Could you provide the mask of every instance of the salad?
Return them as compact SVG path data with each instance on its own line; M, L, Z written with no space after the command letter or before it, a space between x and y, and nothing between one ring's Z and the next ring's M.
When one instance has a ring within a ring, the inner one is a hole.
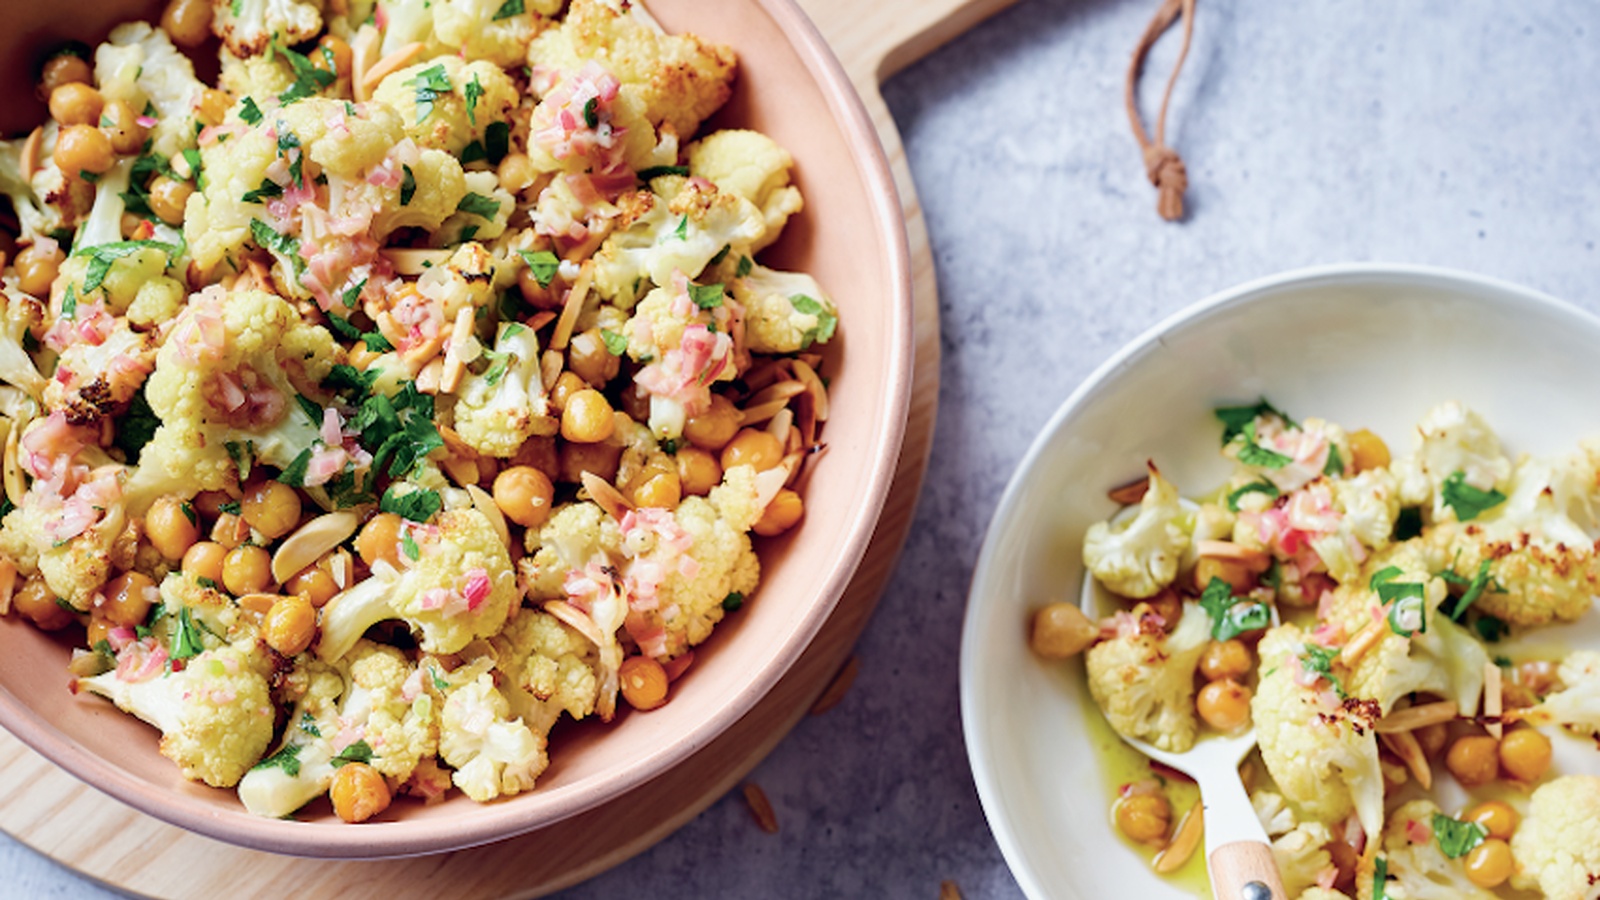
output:
M1532 895L1571 900L1600 896L1600 768L1591 759L1600 736L1600 651L1562 647L1560 626L1590 618L1600 582L1592 502L1600 496L1600 443L1586 443L1565 456L1511 458L1485 418L1456 402L1442 403L1420 419L1412 451L1394 456L1382 437L1315 418L1298 419L1264 401L1216 410L1223 453L1233 472L1218 489L1186 499L1152 462L1145 478L1112 491L1125 514L1090 527L1082 543L1085 568L1118 603L1112 616L1096 621L1071 604L1054 604L1034 614L1031 646L1048 659L1084 654L1090 692L1112 730L1181 753L1210 733L1232 734L1254 727L1259 747L1240 769L1291 897L1407 900ZM1146 776L1118 786L1110 818L1123 837L1154 852L1180 843L1172 801L1194 795L1178 773L1145 765ZM1183 862L1157 859L1158 871L1171 871Z
M729 48L662 30L641 5L620 0L171 0L159 25L130 21L95 48L66 48L43 65L39 86L52 118L24 138L0 142L0 184L13 213L0 280L0 437L5 444L0 522L0 611L73 640L72 687L84 704L110 702L160 729L160 749L189 779L236 791L250 813L283 818L326 794L340 819L366 821L403 794L433 803L455 789L480 802L534 789L555 722L660 707L719 622L750 600L761 575L753 538L782 535L803 519L802 482L829 412L821 349L835 334L838 310L815 279L756 261L803 205L789 153L762 133L701 127L729 97L738 62ZM185 52L216 45L221 75L207 85Z

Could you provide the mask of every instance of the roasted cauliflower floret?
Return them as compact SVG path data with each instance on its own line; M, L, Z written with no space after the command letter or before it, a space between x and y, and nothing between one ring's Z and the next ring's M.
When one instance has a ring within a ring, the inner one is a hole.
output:
M1519 714L1522 720L1536 725L1559 724L1581 734L1600 736L1600 652L1589 650L1578 650L1567 656L1556 671L1563 689L1548 695L1536 706Z
M668 286L675 271L695 280L709 262L727 249L740 253L761 236L766 227L758 210L740 196L720 192L708 182L689 181L675 176L664 176L651 183L658 194L643 190L624 196L618 201L622 212L617 229L606 240L594 258L594 287L601 297L627 309L651 286Z
M1210 636L1210 619L1197 605L1189 604L1171 635L1141 628L1137 608L1132 622L1115 636L1092 646L1086 656L1090 691L1112 728L1120 734L1147 742L1162 750L1181 753L1193 747L1197 729L1194 701L1194 671Z
M322 30L324 0L212 0L213 13L211 28L233 54L242 57L264 54L274 41L283 46L296 45L316 37Z
M546 734L562 712L577 720L594 714L598 691L596 647L592 642L553 616L535 610L522 610L491 643L496 650L497 668L506 676L502 687L511 703L514 714L537 733Z
M451 692L443 707L440 731L440 757L455 770L451 780L468 796L478 803L531 790L547 764L545 736L534 731L519 718L512 718L510 701L495 687L492 674L483 674L474 681Z
M1510 842L1517 869L1511 878L1513 886L1527 890L1538 889L1550 900L1593 900L1600 892L1600 775L1566 775L1548 782L1533 792L1527 813Z
M535 331L517 323L502 323L493 349L486 352L487 364L482 372L467 375L460 386L455 411L455 428L462 440L480 452L500 458L511 457L531 437L537 434L554 434L558 421L549 415L548 403L541 376L538 340Z
M755 353L778 354L797 353L831 340L838 324L837 307L812 276L802 273L780 272L758 264L751 264L746 275L733 279L730 284L733 295L745 308L746 348Z
M606 178L624 177L631 182L630 171L642 170L661 163L656 131L647 120L641 88L622 85L602 64L590 61L577 70L549 74L557 80L545 93L531 115L527 141L529 158L539 172L593 173ZM674 163L676 154L665 155L665 163Z
M1083 549L1084 560L1092 575L1110 591L1124 597L1139 599L1152 597L1174 581L1185 550L1189 544L1189 535L1180 524L1185 516L1176 486L1165 480L1152 464L1149 468L1150 485L1141 501L1138 514L1125 526L1116 528L1108 522L1095 523L1086 533Z
M432 5L433 29L436 39L448 47L455 48L468 61L485 60L503 68L513 68L526 62L528 44L540 31L552 24L537 13L538 2L511 7L502 0L436 0ZM525 10L520 12L509 12L512 8Z
M207 86L196 77L192 61L173 45L165 32L144 22L128 22L116 27L94 53L95 79L102 96L108 101L122 100L138 111L153 107L157 121L150 133L151 150L169 158L176 156L185 148L194 146L196 129L195 104Z
M1333 869L1332 856L1325 846L1333 839L1328 825L1318 822L1304 822L1273 840L1271 846L1274 860L1282 877L1287 896L1295 896L1318 884L1319 880L1329 876Z
M1449 401L1431 409L1418 424L1418 446L1412 453L1397 459L1390 468L1398 476L1402 503L1407 506L1426 506L1435 522L1452 517L1463 521L1470 517L1454 515L1444 486L1453 478L1473 490L1487 492L1506 487L1512 472L1512 464L1502 450L1499 439L1482 416L1454 401Z
M730 129L716 132L690 145L687 151L690 174L710 180L721 191L742 197L760 210L766 225L766 232L750 246L751 252L759 251L777 240L789 217L801 211L804 204L799 190L790 184L793 159L789 152L768 136L755 131Z
M1413 800L1402 805L1391 813L1382 837L1378 858L1384 861L1387 877L1384 883L1385 895L1396 900L1492 900L1496 895L1478 887L1469 879L1462 861L1449 859L1441 849L1434 828L1434 818L1441 811L1431 800ZM1372 898L1375 877L1357 879L1361 898Z
M385 77L373 94L374 103L387 106L399 114L406 135L423 148L443 150L458 156L471 142L484 140L489 124L506 121L518 102L517 88L497 64L482 61L468 63L455 56L441 56L397 71Z

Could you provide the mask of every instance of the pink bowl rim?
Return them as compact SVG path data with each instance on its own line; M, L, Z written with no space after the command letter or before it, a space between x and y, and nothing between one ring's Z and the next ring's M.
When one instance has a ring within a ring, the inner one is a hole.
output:
M839 562L797 628L768 665L693 730L605 783L569 785L561 796L533 805L517 801L539 793L475 807L462 815L439 819L391 821L354 827L257 818L240 809L232 812L149 785L67 738L4 690L0 690L0 725L69 774L152 817L202 835L250 849L306 858L365 860L426 855L464 849L519 836L598 807L666 773L712 741L751 710L791 668L833 612L860 563L877 526L897 467L906 429L913 380L914 338L910 256L899 193L874 125L842 64L795 0L754 0L778 25L814 79L856 159L866 185L876 232L885 238L886 268L892 287L888 356L887 411L868 445L879 449L869 466L868 488L847 524Z

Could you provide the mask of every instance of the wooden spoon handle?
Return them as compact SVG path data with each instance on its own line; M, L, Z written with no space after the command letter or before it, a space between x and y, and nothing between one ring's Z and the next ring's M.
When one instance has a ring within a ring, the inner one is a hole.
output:
M1216 900L1288 900L1270 846L1258 841L1235 841L1216 848L1209 857L1209 870L1213 895Z

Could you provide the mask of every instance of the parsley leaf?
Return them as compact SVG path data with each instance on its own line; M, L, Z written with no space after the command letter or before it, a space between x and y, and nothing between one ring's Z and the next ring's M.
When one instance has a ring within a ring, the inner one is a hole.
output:
M1306 671L1314 673L1329 682L1339 697L1344 698L1348 696L1339 678L1332 673L1332 666L1339 653L1338 649L1325 647L1312 643L1308 643L1303 646L1303 651L1299 658L1302 666Z
M1373 900L1389 900L1386 890L1386 884L1388 879L1386 858L1380 857L1375 859L1372 896Z
M1214 414L1225 426L1221 442L1224 446L1241 434L1261 415L1276 415L1292 428L1296 424L1287 415L1273 406L1263 397L1255 404L1247 406L1221 407L1214 410Z
M601 329L601 337L607 350L611 355L620 357L626 353L628 342L626 335L607 329Z
M524 0L505 0L492 17L491 21L498 21L525 13L525 9Z
M61 317L70 320L75 320L78 301L75 287L69 284L64 295L62 304Z
M276 53L280 54L288 61L295 76L294 82L278 96L281 104L287 105L303 98L312 96L333 83L335 79L334 72L316 68L307 57L273 41L270 46Z
M252 771L276 768L280 769L291 778L297 777L301 770L301 763L297 757L304 746L291 744L286 746L262 760L252 767Z
M282 186L264 177L259 187L242 195L241 202L252 203L262 203L268 199L277 198L283 195Z
M316 403L303 395L296 393L295 398L300 409L308 418L313 426L320 427L324 419L323 409Z
M416 191L416 183L413 171L409 165L402 164L403 176L400 191L400 201L402 206L408 205L411 201Z
M351 763L370 763L374 756L371 746L364 740L358 740L344 748L329 761L335 769Z
M1203 592L1199 602L1211 618L1213 638L1223 642L1245 632L1263 628L1270 624L1270 611L1264 604L1257 601L1246 601L1233 595L1231 585L1219 578L1213 577Z
M691 299L697 307L703 310L709 310L723 306L723 302L725 290L723 285L719 283L707 285L689 285L689 294Z
M402 552L410 559L416 562L420 557L420 548L411 533L408 531L402 534L401 545Z
M492 122L485 128L483 143L485 155L489 163L493 165L498 165L508 153L510 148L510 124L505 122Z
M1508 627L1504 621L1492 615L1481 615L1474 624L1475 629L1483 640L1489 643L1496 643L1507 633Z
M123 451L129 464L138 464L143 447L152 439L162 422L154 413L145 395L145 390L142 385L134 394L126 412L115 419L114 445Z
M1291 457L1263 447L1256 443L1255 423L1253 421L1246 425L1242 433L1245 439L1237 455L1237 460L1243 464L1260 468L1278 469L1288 465L1292 461Z
M240 118L250 125L258 125L263 119L263 114L252 97L246 96L242 101L240 113Z
M730 612L735 611L741 608L745 599L743 594L739 592L731 592L726 595L721 604L723 609Z
M673 175L686 177L690 175L690 169L686 166L668 165L670 166L660 166L648 167L637 172L637 176L640 181L647 183L658 177Z
M377 368L372 368L362 371L348 364L335 364L321 384L325 389L336 392L351 392L364 397L382 372Z
M1245 485L1229 493L1226 499L1227 508L1231 511L1236 512L1240 511L1239 502L1244 496L1253 493L1265 494L1270 498L1275 499L1281 495L1280 490L1270 482L1263 480Z
M1337 446L1330 443L1327 460L1323 469L1323 475L1336 476L1342 475L1344 468L1344 464L1340 453Z
M836 315L820 302L804 294L796 294L789 297L790 305L798 312L816 317L819 323L803 335L801 349L805 349L818 342L825 343L833 337L839 320Z
M440 95L450 93L453 88L443 64L435 64L403 83L416 89L414 97L417 110L416 123L424 122L432 113L435 101Z
M1395 520L1394 542L1402 542L1420 536L1423 527L1420 507L1404 507L1400 511Z
M1480 824L1473 822L1464 822L1436 812L1432 820L1432 828L1435 839L1444 855L1452 860L1460 858L1479 845L1487 838L1487 830Z
M1415 633L1426 633L1426 614L1425 585L1417 582L1397 582L1393 580L1405 573L1398 566L1389 566L1371 575L1369 587L1376 593L1383 604L1390 606L1387 618L1391 631L1397 635L1408 637Z
M458 204L457 210L489 220L493 220L500 210L501 206L500 202L491 197L469 191Z
M169 650L169 657L174 660L180 660L192 658L202 653L205 649L201 641L199 628L193 620L191 610L186 607L180 610L176 627L172 633Z
M541 287L549 287L559 270L560 260L554 253L548 250L533 252L523 250L518 252L527 264Z
M1457 470L1447 477L1441 486L1441 495L1444 503L1453 509L1458 520L1464 522L1473 520L1487 510L1502 503L1507 499L1505 495L1497 490L1484 491L1466 482L1464 471Z
M741 256L736 268L736 277L741 278L748 276L753 269L754 264L752 259L747 256Z
M83 293L87 294L99 288L107 276L113 263L147 248L161 251L167 255L169 265L186 250L182 246L150 240L125 240L78 249L72 255L76 257L89 257L83 284Z
M298 241L292 237L281 234L264 221L252 218L249 225L252 236L258 245L290 260L297 271L300 267L299 250Z
M484 90L476 72L464 88L464 96L467 106L469 123L476 128L476 106L483 94Z
M308 471L310 459L312 452L310 447L302 450L280 474L277 479L281 483L293 487L302 487Z
M359 336L369 351L377 353L386 353L394 350L393 345L379 332L365 332Z
M426 522L442 508L442 498L437 491L424 489L412 490L403 494L396 490L398 485L393 484L384 492L379 504L380 511L393 513L416 522Z
M1485 559L1480 562L1478 570L1466 590L1457 601L1449 616L1452 620L1459 621L1465 613L1490 585L1489 569L1491 564L1491 559Z
M360 282L348 288L342 292L341 298L343 305L347 308L351 309L355 308L357 301L364 290L368 282L368 278L363 278Z
M239 481L243 483L247 478L253 464L254 454L253 442L226 441L224 445L229 456L235 465Z

